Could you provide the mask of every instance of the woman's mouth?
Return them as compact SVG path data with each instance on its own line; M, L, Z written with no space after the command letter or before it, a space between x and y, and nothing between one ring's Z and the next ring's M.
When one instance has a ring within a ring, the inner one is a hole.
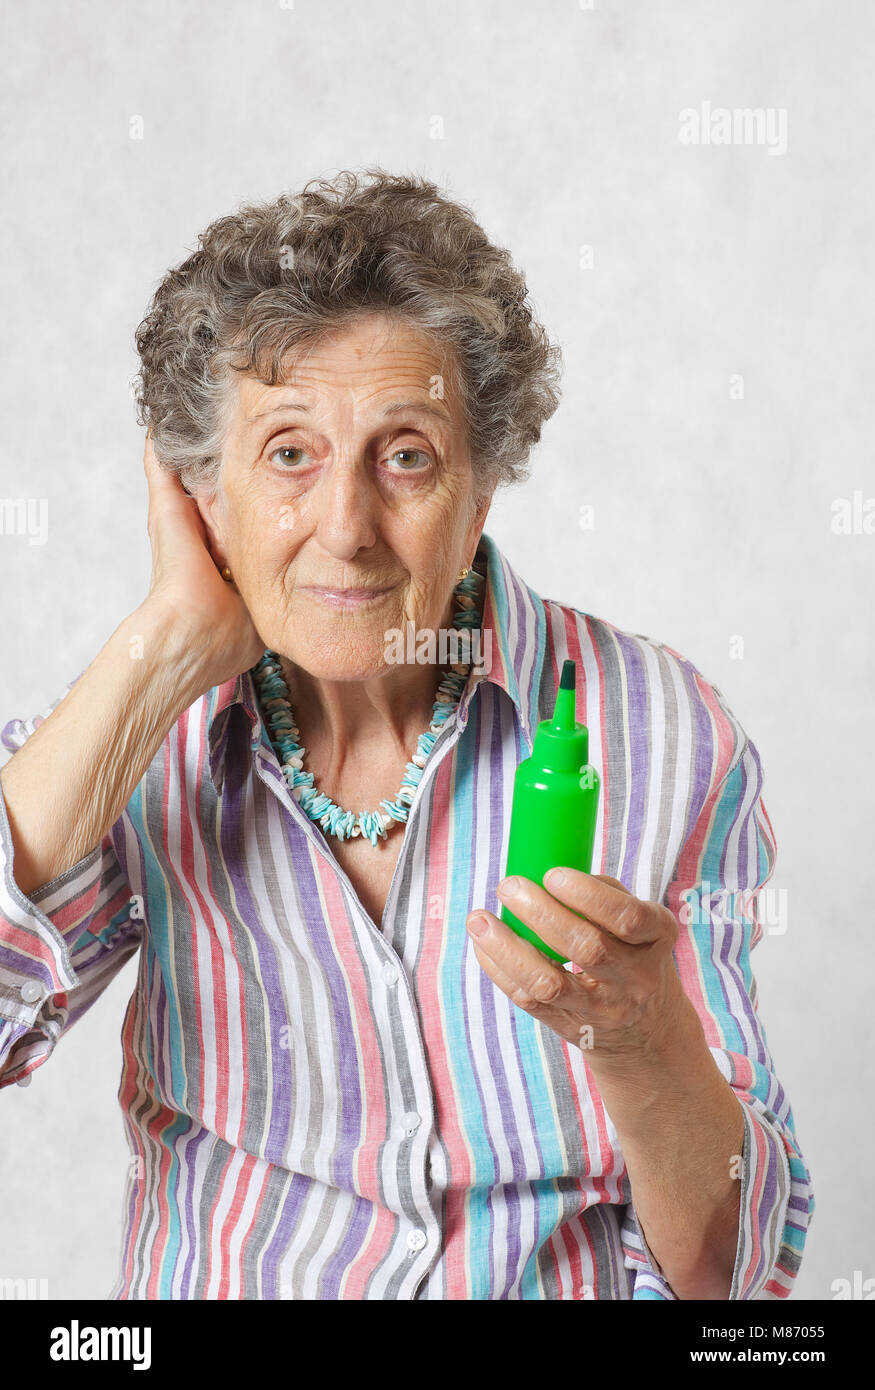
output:
M351 588L341 589L307 585L301 587L303 592L308 594L318 601L340 608L357 608L377 600L390 591L391 586L380 588Z

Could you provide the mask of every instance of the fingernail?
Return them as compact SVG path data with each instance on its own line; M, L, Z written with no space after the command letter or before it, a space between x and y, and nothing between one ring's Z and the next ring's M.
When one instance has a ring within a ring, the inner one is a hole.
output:
M515 895L520 889L520 879L516 876L512 876L504 879L497 886L497 894L500 898L511 897Z
M469 918L466 922L467 930L473 935L478 936L482 934L486 929L488 925L487 919L481 916L476 916Z
M566 876L564 872L561 868L553 868L548 871L544 877L544 882L547 887L560 887L565 882Z

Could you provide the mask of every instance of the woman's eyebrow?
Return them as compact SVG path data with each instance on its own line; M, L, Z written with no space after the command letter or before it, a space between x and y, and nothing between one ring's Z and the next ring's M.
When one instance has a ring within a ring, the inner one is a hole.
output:
M451 423L446 411L433 406L427 402L414 400L393 403L385 408L383 412L383 418L406 410L430 415L447 424Z
M251 423L274 414L287 410L299 410L306 414L310 408L305 402L291 401L284 401L273 407L261 412L245 417L247 423Z
M425 401L412 400L395 402L385 407L382 413L383 418L408 410L430 415L447 425L452 424L446 411L438 408ZM297 410L304 414L309 413L311 407L304 402L296 401L288 401L277 405L265 411L246 417L247 423L251 423L274 414L290 410Z

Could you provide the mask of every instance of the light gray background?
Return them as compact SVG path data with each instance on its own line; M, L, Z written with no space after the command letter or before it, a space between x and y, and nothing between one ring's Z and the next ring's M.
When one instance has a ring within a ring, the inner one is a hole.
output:
M873 495L873 72L875 17L867 0L759 0L616 3L419 3L209 0L92 1L3 7L0 494L49 499L48 542L40 547L21 535L0 536L3 620L0 720L37 713L93 658L120 620L146 596L150 572L142 437L130 396L134 330L158 281L215 215L348 166L426 173L466 204L524 268L543 322L565 351L564 400L536 452L530 483L498 497L486 526L532 587L680 650L719 686L761 752L779 856L771 887L787 889L787 932L766 936L753 955L763 1021L814 1181L817 1206L794 1296L829 1300L834 1279L875 1276L871 1150L873 811L872 628L874 535L835 535L830 507L836 498ZM116 1275L127 1151L118 1106L121 1019L136 971L131 963L26 1087L4 1089L0 1154L0 1277L49 1278L51 1296L105 1297ZM702 104L787 111L787 152L771 156L763 145L687 146L679 141L679 111ZM593 530L579 526L582 505L595 507ZM731 399L730 378L740 374L745 398ZM128 135L134 116L145 121L142 141ZM581 246L592 246L593 268L581 269ZM744 638L743 660L730 656L733 636Z

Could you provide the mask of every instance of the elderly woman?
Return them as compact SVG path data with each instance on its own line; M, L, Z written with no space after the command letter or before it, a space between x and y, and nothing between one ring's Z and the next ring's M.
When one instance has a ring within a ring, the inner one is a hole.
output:
M786 1297L794 1283L814 1196L757 1010L749 953L763 933L758 901L776 855L757 752L715 687L674 650L531 591L483 528L495 487L516 481L557 402L558 355L534 317L523 277L469 213L426 180L369 169L215 220L190 256L165 276L137 336L153 569L149 594L44 716L7 723L0 814L4 863L0 904L0 1084L24 1083L138 948L137 980L124 1021L120 1097L131 1153L116 1299L741 1299ZM593 871L503 880L514 772L551 708L565 659L577 663L577 705L602 782ZM479 633L482 662L398 661L391 633L444 634L456 628ZM570 963L565 969L499 920L502 902Z

